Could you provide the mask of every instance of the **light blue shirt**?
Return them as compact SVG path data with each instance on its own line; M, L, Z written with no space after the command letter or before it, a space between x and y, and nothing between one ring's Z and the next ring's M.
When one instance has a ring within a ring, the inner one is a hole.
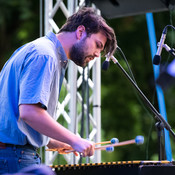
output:
M19 104L34 104L41 103L52 117L56 119L55 113L58 100L59 94L64 76L67 63L67 58L63 48L62 48L61 44L54 33L50 32L46 36L35 40L21 47L15 51L11 57L6 63L0 73L0 141L4 143L8 143L18 145L24 145L27 143L29 143L36 147L40 147L48 144L49 138L39 133L33 129L19 118Z

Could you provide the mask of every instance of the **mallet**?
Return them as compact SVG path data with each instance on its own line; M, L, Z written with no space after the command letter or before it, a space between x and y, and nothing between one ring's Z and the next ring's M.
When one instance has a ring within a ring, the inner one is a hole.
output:
M111 146L115 147L127 145L131 144L135 144L135 142L138 146L139 145L144 143L144 137L142 136L138 136L134 139L130 140L117 143L113 144L110 144L98 147L95 147L95 150L106 150L107 147L113 147Z
M113 138L109 141L106 141L95 143L95 145L104 144L112 143L111 144L119 143L119 142L118 138Z
M104 144L112 143L111 144L119 143L119 140L117 138L113 138L109 141L107 141L95 143L95 145ZM46 149L46 151L57 151L57 149L55 148L53 149ZM112 150L112 148L105 151L109 152L113 152L108 150ZM69 150L71 151L66 151L69 152L73 152L73 150Z

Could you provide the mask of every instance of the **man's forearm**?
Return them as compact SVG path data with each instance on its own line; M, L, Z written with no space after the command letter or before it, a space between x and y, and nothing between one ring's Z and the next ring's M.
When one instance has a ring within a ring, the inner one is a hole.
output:
M20 108L20 118L23 120L35 130L47 136L60 141L65 142L71 145L77 140L78 142L78 137L57 122L49 115L47 111L41 108L37 105L20 105L19 110Z

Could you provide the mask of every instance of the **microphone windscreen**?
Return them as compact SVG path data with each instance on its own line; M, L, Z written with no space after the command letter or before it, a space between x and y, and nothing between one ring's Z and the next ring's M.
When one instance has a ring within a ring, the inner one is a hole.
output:
M109 61L104 61L102 65L102 69L105 70L107 70L109 67L109 63L110 65Z
M155 65L159 65L160 63L161 57L159 55L155 55L153 59L153 64Z

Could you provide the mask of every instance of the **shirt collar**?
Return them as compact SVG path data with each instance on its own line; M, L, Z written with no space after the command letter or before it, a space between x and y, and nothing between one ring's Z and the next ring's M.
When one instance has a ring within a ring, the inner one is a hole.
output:
M61 59L60 59L62 67L66 68L67 67L68 59L64 50L60 42L57 38L56 35L52 32L48 32L46 35L46 37L52 41L56 47L57 49L58 54L59 54Z

